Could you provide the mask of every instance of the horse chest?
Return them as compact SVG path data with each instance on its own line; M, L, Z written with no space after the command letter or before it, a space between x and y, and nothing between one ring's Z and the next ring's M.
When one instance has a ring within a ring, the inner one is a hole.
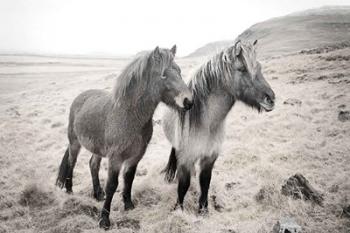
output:
M199 158L211 156L213 154L219 154L224 137L224 133L222 129L218 131L212 132L207 131L203 132L204 131L193 134L186 138L188 140L183 140L181 147L181 149L184 153L188 159L195 160L199 159Z

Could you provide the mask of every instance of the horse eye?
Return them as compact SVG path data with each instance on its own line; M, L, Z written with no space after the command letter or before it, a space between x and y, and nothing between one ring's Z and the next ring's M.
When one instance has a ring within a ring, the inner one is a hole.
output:
M241 66L243 67L239 67L237 70L241 72L246 72L247 70L245 66Z

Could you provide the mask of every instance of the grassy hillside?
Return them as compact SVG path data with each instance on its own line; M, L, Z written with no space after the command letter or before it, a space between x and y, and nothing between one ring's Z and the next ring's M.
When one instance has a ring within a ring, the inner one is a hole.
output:
M301 50L324 46L350 40L350 7L324 7L296 13L281 17L275 18L255 24L243 32L239 37L246 40L259 40L259 52L261 57L279 55L286 53L295 52ZM233 41L220 41L210 43L198 49L188 56L192 57L209 55L233 43Z

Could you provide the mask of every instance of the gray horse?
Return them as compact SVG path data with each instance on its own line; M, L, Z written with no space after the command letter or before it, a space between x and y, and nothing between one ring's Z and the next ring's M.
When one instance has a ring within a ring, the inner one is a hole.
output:
M193 169L195 162L199 161L200 165L200 171L199 178L201 193L199 200L199 213L206 213L208 210L208 191L210 183L213 166L218 156L224 136L224 126L225 118L236 101L240 101L260 111L264 110L269 111L273 110L275 95L273 91L262 74L260 64L256 59L255 47L257 42L251 43L244 43L238 40L233 46L226 49L215 56L201 67L190 81L188 86L192 91L194 102L193 108L187 112L181 112L169 109L165 114L163 120L163 128L167 138L171 142L172 147L168 163L164 170L166 173L165 178L169 183L173 180L177 170L178 184L178 199L175 208L179 205L182 209L185 195L190 185L191 171Z
M125 210L134 209L131 199L131 190L133 181L138 163L144 154L153 132L152 117L157 106L161 101L178 111L184 111L190 109L192 105L192 94L182 79L180 67L174 62L176 45L171 50L158 48L133 60L119 76L114 89L111 93L101 90L89 90L82 93L73 101L70 111L68 130L69 145L62 160L56 184L62 188L65 187L67 192L72 192L72 185L73 171L81 145L93 153L90 163L94 197L98 200L104 199L104 193L100 185L98 173L102 157L108 157L108 176L105 191L106 197L100 216L99 226L106 229L110 227L109 213L112 199L118 184L118 176L123 164L124 166L124 183L123 198Z

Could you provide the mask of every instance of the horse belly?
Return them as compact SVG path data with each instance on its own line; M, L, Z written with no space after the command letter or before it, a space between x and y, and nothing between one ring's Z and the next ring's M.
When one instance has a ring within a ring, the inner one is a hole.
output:
M86 149L92 153L104 157L106 156L107 151L104 145L100 143L89 137L81 136L79 136L78 139L79 143Z

